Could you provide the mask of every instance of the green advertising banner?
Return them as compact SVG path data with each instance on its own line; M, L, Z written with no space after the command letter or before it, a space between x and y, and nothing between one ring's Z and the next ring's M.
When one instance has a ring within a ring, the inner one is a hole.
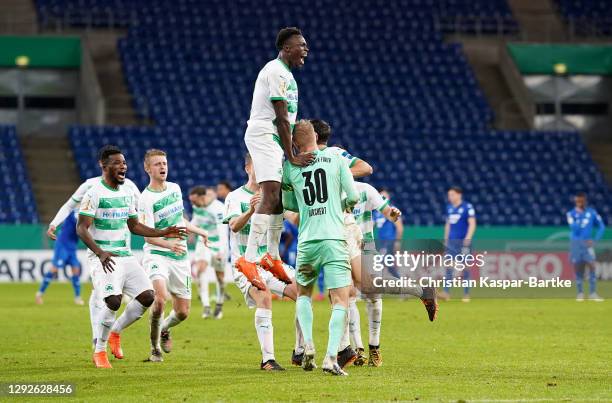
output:
M80 67L81 61L81 49L80 38L76 37L34 36L0 36L0 66L5 67L13 67L18 66L23 67L46 68L76 68Z
M559 74L612 75L612 45L599 45L581 44L577 45L559 44L528 44L508 43L508 50L519 70L523 74L544 74L548 75Z
M550 241L559 242L566 246L569 239L569 231L567 227L490 227L480 226L476 232L475 241L484 241L489 240L493 241L502 240L533 241ZM38 224L25 224L23 225L0 225L0 250L14 250L18 249L31 250L49 249L53 247L53 242L46 237L46 226ZM444 231L442 226L405 226L404 235L404 240L442 240ZM132 246L134 250L141 249L144 241L141 236L132 236ZM606 230L603 240L612 240L612 230Z

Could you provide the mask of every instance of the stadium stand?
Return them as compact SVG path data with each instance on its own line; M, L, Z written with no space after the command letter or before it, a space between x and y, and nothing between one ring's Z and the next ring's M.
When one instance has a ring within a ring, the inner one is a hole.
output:
M374 164L376 172L370 181L393 188L396 203L405 210L408 223L426 225L443 223L445 188L456 184L466 189L466 198L476 205L481 225L562 225L572 192L585 189L598 209L611 221L610 192L577 133L509 132L490 130L493 115L458 44L446 44L433 15L444 16L442 12L494 18L502 17L514 22L505 1L413 0L406 2L367 1L339 2L320 0L306 4L295 0L284 2L281 10L273 0L225 2L219 1L129 2L132 9L118 7L117 1L87 0L40 0L38 10L70 14L75 24L87 24L86 8L100 10L95 25L111 24L107 16L117 7L130 22L127 37L118 43L126 79L139 113L155 121L157 127L72 127L70 137L83 179L98 175L94 150L106 143L115 143L124 148L132 168L129 174L141 188L146 180L140 160L147 147L168 149L174 169L171 177L185 188L201 182L211 184L226 178L238 183L242 177L243 135L249 111L254 80L261 65L276 55L273 49L275 29L292 23L305 29L312 52L303 71L296 73L300 91L300 116L326 118L335 129L334 141Z
M0 199L0 224L7 223L23 224L30 223L38 223L38 218L36 205L16 132L15 126L0 126L0 167L2 191L2 196Z
M560 12L569 24L573 24L573 30L577 35L588 36L608 36L612 35L612 14L611 3L606 0L556 0Z

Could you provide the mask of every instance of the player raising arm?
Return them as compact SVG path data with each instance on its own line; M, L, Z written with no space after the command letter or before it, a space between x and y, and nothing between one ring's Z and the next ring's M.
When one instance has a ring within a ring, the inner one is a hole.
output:
M76 233L89 249L89 262L95 289L102 295L105 305L101 310L98 320L99 325L98 336L93 358L96 367L111 368L106 351L107 340L112 336L111 349L116 358L123 358L119 335L122 330L141 317L154 300L154 294L151 284L142 268L132 254L127 241L126 226L131 233L147 237L182 237L186 235L185 229L172 226L162 230L157 230L139 223L134 197L124 186L127 166L124 156L118 148L108 147L101 156L103 174L102 179L88 190L81 203ZM124 292L133 298L126 307L122 315L115 321L115 315L120 306Z

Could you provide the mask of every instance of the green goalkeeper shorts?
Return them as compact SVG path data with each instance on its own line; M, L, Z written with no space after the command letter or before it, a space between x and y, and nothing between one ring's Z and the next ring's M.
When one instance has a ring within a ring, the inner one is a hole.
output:
M324 271L324 281L326 289L332 289L346 287L351 284L351 269L349 259L348 246L346 240L317 240L299 243L296 264L296 281L302 286L308 286L315 282L319 274L319 271L322 267Z

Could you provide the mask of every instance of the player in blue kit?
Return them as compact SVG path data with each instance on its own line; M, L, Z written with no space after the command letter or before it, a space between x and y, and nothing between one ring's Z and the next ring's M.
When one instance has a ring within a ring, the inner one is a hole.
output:
M574 199L575 207L567 213L567 219L570 230L570 260L574 267L576 274L576 279L577 295L576 300L580 302L584 301L584 295L583 286L585 269L589 268L589 299L595 301L600 302L604 300L596 293L595 252L593 248L594 242L601 239L605 230L605 225L602 219L595 209L587 206L587 200L586 193L577 193ZM593 232L596 225L597 231L593 237Z
M80 281L81 265L77 258L76 252L77 252L78 237L76 233L76 216L74 212L67 217L62 226L61 230L54 247L54 252L51 269L45 273L40 287L36 295L36 304L43 304L43 296L51 281L57 277L58 270L70 266L72 271L71 280L75 295L74 300L76 305L83 305L84 303L80 295L81 287Z
M444 231L445 253L447 255L456 256L462 254L467 254L471 253L471 244L476 228L476 216L474 208L470 203L463 201L462 196L462 189L458 187L452 187L447 191L448 203L446 213L447 217ZM455 268L451 267L446 269L445 280L452 280ZM439 297L445 300L450 300L449 287L444 287L444 290ZM462 302L470 302L469 287L465 287ZM462 273L462 278L469 281L470 275L470 271L467 267Z

